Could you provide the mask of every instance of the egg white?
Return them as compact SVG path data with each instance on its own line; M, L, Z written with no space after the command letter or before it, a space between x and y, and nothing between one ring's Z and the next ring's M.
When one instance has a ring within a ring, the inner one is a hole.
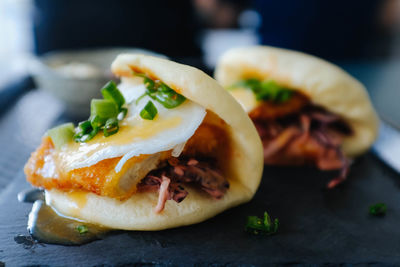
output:
M178 156L183 149L186 141L191 137L202 122L206 114L205 108L188 99L176 108L168 109L146 95L137 102L136 100L145 92L145 87L142 82L138 83L134 83L124 82L118 86L125 98L127 103L128 111L127 116L120 123L121 127L133 134L127 140L122 143L118 143L118 136L119 132L110 137L99 136L85 143L76 143L72 142L63 148L58 154L59 160L67 171L79 168L91 166L105 159L118 157L122 157L115 169L118 173L126 161L133 157L145 154L152 154L173 149L172 156ZM140 117L140 112L148 101L152 101L159 112L153 121L146 121ZM153 131L147 136L140 135L139 131L145 131L147 126L158 131ZM135 134L137 128L138 135ZM98 135L102 135L101 131Z

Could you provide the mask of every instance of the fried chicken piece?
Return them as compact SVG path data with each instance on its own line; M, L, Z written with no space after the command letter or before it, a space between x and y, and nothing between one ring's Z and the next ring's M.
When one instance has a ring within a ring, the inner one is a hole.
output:
M164 152L151 155L142 155L129 159L124 165L120 172L115 172L115 167L118 163L121 157L112 158L103 160L89 167L80 168L69 171L64 171L57 161L55 150L50 137L44 137L42 143L36 151L31 156L24 169L27 179L32 185L50 190L54 188L64 191L68 191L79 190L92 192L99 195L120 199L125 199L130 197L136 190L136 184L152 170L158 167L160 163L170 156L170 152Z

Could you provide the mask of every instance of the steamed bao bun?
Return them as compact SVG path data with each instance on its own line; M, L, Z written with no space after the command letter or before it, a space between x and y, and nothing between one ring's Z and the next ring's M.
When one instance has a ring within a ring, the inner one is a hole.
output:
M379 120L365 88L361 83L337 66L319 58L304 53L283 49L265 46L252 46L232 49L223 54L216 67L215 78L222 86L226 88L241 80L248 78L257 78L261 80L272 80L285 87L297 90L307 96L315 104L323 107L329 111L342 117L352 128L353 134L344 138L342 149L346 157L354 157L363 153L372 145L377 136ZM254 102L254 109L258 103Z
M229 136L230 152L226 157L223 169L224 175L230 183L230 187L222 199L216 200L188 186L184 188L190 193L181 203L168 200L162 213L156 214L153 210L157 202L158 194L154 193L137 193L127 200L123 201L101 196L91 193L85 193L78 204L67 193L55 190L46 191L46 202L63 214L114 229L137 230L159 230L197 223L205 220L227 209L248 201L254 196L261 180L263 164L263 154L261 141L250 119L233 97L213 79L198 69L156 57L134 54L123 54L118 56L112 64L112 72L121 78L123 84L133 78L133 71L144 73L154 79L159 79L177 92L183 95L189 100L200 105L223 121Z

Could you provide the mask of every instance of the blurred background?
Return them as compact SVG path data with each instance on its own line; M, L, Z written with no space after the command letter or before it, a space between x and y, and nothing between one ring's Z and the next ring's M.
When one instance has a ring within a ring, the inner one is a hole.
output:
M229 47L257 44L263 44L299 50L338 62L360 60L383 60L400 58L400 0L371 0L335 1L301 0L297 1L247 0L190 0L162 1L150 0L146 1L102 0L95 1L61 0L0 0L0 67L2 80L11 79L13 74L24 71L24 59L31 55L41 55L54 50L114 47L133 47L142 48L163 54L176 60L211 70L220 54Z
M0 114L7 112L21 95L34 88L45 89L41 98L52 103L60 103L59 107L69 115L85 117L89 111L88 101L98 90L100 85L112 77L109 68L111 61L118 53L136 51L135 49L168 57L176 61L195 66L211 74L220 55L230 47L261 44L298 50L318 56L338 64L362 81L369 90L372 98L381 115L400 125L400 113L396 103L400 96L400 16L400 0L379 0L327 1L311 0L283 1L261 0L176 0L172 1L152 0L142 1L108 0L87 1L77 0L0 0ZM33 105L34 101L25 101Z

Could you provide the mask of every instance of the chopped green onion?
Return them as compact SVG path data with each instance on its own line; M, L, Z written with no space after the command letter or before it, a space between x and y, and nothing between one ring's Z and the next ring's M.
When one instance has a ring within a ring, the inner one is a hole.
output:
M80 122L78 125L78 132L87 133L89 133L92 129L92 125L90 121L88 120L86 121Z
M89 121L80 122L78 126L77 131L73 138L74 138L75 142L86 142L92 139L98 133L100 126L98 126L97 121L100 118L96 115L95 118L91 118L91 120ZM96 124L96 127L92 126Z
M272 101L270 102L282 103L288 101L292 96L294 91L290 89L285 88L279 85L273 80L263 81L257 79L252 78L240 81L229 88L234 89L239 87L243 87L252 90L257 100Z
M154 81L151 79L147 77L144 77L144 83L147 89L151 92L156 91L156 85L155 81Z
M157 101L165 107L169 109L174 108L178 106L183 103L186 99L184 96L176 92L167 85L160 81L155 81L151 79L144 74L138 73L134 73L134 75L144 78L144 83L146 87L147 91L136 100L136 105L145 95L149 95L153 99Z
M159 89L155 95L155 99L165 107L169 109L174 108L178 106L183 103L186 99L184 96L177 93L166 85L167 84L161 84L159 88Z
M123 96L119 90L116 85L113 81L109 81L101 90L101 92L103 96L104 99L110 100L116 103L118 107L119 108L123 107L122 106L125 102L125 100Z
M140 101L141 99L147 95L149 94L146 92L144 93L138 98L137 97L135 104L136 102L136 106Z
M133 75L144 78L143 79L143 82L146 88L150 91L156 91L156 82L148 77L143 73L139 73L133 72Z
M287 90L283 91L280 91L277 97L277 102L282 103L288 101L291 97L293 93L293 91Z
M110 118L115 117L117 116L119 112L118 107L115 103L115 102L111 100L101 99L92 99L91 104L91 116L93 117L97 115L101 118L106 119Z
M152 101L148 101L144 108L141 110L140 115L143 119L149 120L153 120L157 114L158 113L157 109L154 105Z
M259 87L261 82L260 81L260 80L253 78L248 79L242 80L236 83L229 87L230 90L235 89L239 87L242 87L250 89L251 88Z
M119 129L118 120L117 118L111 118L109 119L108 119L104 127L103 132L105 137L111 136L112 135L118 132Z
M279 221L280 220L276 219L272 222L270 217L267 212L264 212L264 218L262 219L256 216L249 216L247 217L247 221L245 227L245 231L254 234L261 234L270 235L276 233L279 225Z
M126 116L128 112L128 109L126 108L121 108L120 112L117 116L117 118L119 121L123 120Z
M81 235L84 234L88 233L88 231L89 231L87 226L85 225L78 225L80 226L76 226L78 227L76 228L80 235L81 233Z
M90 140L98 134L99 128L92 128L90 132L85 133L81 132L78 132L74 137L75 142L86 142Z
M133 71L133 75L136 76L144 78L147 78L146 74Z
M90 120L91 125L93 129L100 128L104 126L107 120L107 118L102 118L98 115L94 115L96 116L92 116L89 118Z
M74 133L74 127L73 123L66 123L61 125L60 125L49 130L48 129L48 134L52 140L53 143L56 149L60 149L61 147L69 142L73 139Z
M384 216L386 213L387 209L387 205L384 203L376 203L378 204L371 205L369 208L369 213L374 216Z
M72 123L59 126L48 131L49 136L51 137L56 148L59 148L66 143L73 139L76 142L86 142L95 137L100 130L103 130L104 136L109 136L116 133L119 129L118 120L124 119L128 112L128 109L122 107L126 101L123 96L113 81L109 81L100 91L105 99L92 99L91 104L91 114L88 120L79 123L77 128L75 130Z

